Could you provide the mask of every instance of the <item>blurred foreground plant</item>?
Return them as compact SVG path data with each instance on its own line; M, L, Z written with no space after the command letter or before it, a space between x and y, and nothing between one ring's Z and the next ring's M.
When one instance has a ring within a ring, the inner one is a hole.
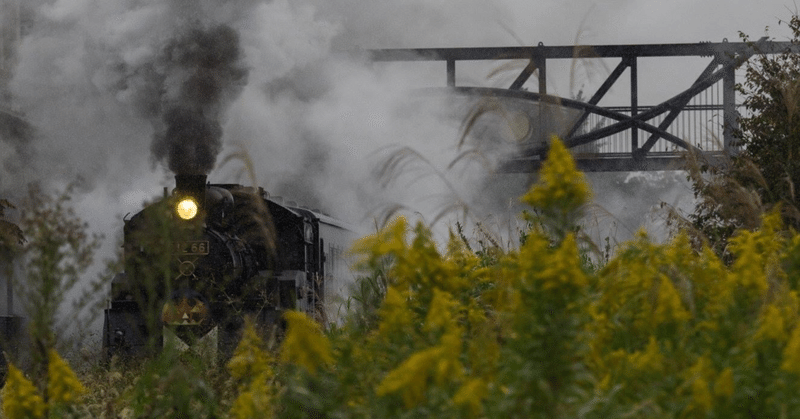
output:
M306 408L295 411L324 413L331 417L598 417L792 417L800 414L800 354L800 236L785 232L778 212L771 213L750 230L739 230L730 241L731 264L726 264L708 247L697 248L683 233L660 245L641 232L600 270L586 260L582 242L575 237L589 191L566 151L555 138L542 179L522 199L536 209L520 248L499 253L489 264L454 234L442 252L433 241L430 232L422 223L412 227L402 217L354 246L362 268L385 279L385 292L374 311L378 316L356 316L360 320L330 332L334 363L305 381L291 381L291 390L279 394L277 405L285 397Z
M9 365L8 377L2 392L2 410L7 419L50 418L77 417L78 413L75 405L86 390L67 363L61 358L55 350L50 350L48 354L48 366L46 386L43 397L32 383L13 364Z
M233 418L242 419L262 417L267 418L272 417L273 410L271 404L274 373L272 366L273 359L265 347L252 322L248 320L245 325L242 337L232 357L227 364L227 369L233 378L239 382L238 389L238 395L233 404L230 414Z
M59 310L66 310L64 304L68 294L75 286L92 263L95 250L99 247L99 237L88 234L88 225L76 215L69 203L71 196L71 187L55 195L47 194L34 184L29 186L28 193L21 206L21 217L19 225L26 240L20 251L24 269L16 278L15 288L18 292L27 321L32 347L30 354L33 367L33 377L40 390L44 392L50 353L56 346L58 333L70 325L66 322L57 321Z
M68 294L91 264L94 252L99 245L99 237L87 234L88 225L77 216L69 204L71 188L52 196L35 185L29 185L27 197L22 201L18 233L23 236L17 238L20 248L11 249L13 256L21 260L22 271L15 277L15 288L19 294L23 312L26 316L32 349L26 353L30 358L21 361L30 361L33 381L28 381L19 369L11 367L3 393L3 410L9 419L20 417L60 417L76 414L73 405L85 390L72 370L56 351L57 332L66 325L57 323L58 313Z

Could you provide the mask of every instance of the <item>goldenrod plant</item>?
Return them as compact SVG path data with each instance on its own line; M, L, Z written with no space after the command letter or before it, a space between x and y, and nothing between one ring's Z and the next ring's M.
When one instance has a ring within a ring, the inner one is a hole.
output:
M163 418L172 417L213 418L219 416L222 409L219 402L227 387L224 380L218 380L219 369L210 363L203 357L190 352L179 352L173 347L165 346L159 354L145 361L132 384L125 389L117 400L111 401L118 403L117 412L129 410L133 418Z
M313 375L319 369L333 362L329 341L322 333L320 325L302 312L290 310L284 313L284 317L287 323L287 331L280 350L280 357L283 362L291 363L301 367Z
M10 364L8 370L8 376L2 392L2 411L7 419L25 419L83 417L82 410L78 408L81 396L85 393L86 389L69 366L59 355L56 351L51 349L48 354L48 365L46 385L43 396L30 380L25 377L21 370Z
M385 289L374 316L359 317L359 321L329 332L334 362L314 373L306 369L279 384L276 415L283 417L307 417L308 412L336 417L706 417L789 417L800 414L797 377L800 372L800 298L798 294L800 236L785 233L779 212L768 213L754 229L738 231L731 241L732 262L726 265L708 246L697 250L687 235L681 233L661 245L642 232L620 247L604 267L586 263L584 246L575 234L589 191L558 139L553 139L545 176L522 199L536 207L538 216L520 247L505 252L488 264L456 235L440 250L426 227L400 218L354 246L362 267L385 278Z
M248 319L245 324L242 337L233 355L226 366L232 378L238 382L238 393L230 410L230 417L235 419L266 418L273 417L272 401L274 397L274 360L257 331L252 321Z
M48 354L48 376L47 389L49 402L54 405L74 403L80 395L84 393L85 389L69 366L59 355L56 351L51 349Z
M539 181L520 199L535 209L535 225L543 225L554 238L561 239L578 228L586 205L590 202L591 196L590 188L583 174L576 169L575 163L568 151L559 139L554 136L551 140L547 158L539 172Z
M694 243L688 234L679 234L660 244L641 231L602 265L586 259L588 243L580 237L581 216L589 199L589 190L565 147L554 137L544 173L522 200L531 206L527 229L516 247L474 251L459 229L444 243L437 243L427 225L398 217L376 233L357 241L353 250L365 278L349 320L325 330L303 312L284 312L285 332L274 347L247 322L238 348L222 369L189 354L180 355L167 348L141 368L123 369L113 361L107 379L90 379L84 399L76 399L80 388L67 373L52 388L65 388L44 398L16 367L10 371L2 401L8 419L53 413L50 403L73 403L70 412L78 417L177 417L286 418L333 417L548 418L695 418L797 417L800 409L800 235L785 226L779 208L765 213L753 228L737 230L728 241L729 260L723 260L712 248ZM98 387L110 384L121 387L98 404ZM94 400L90 406L79 406L86 399Z
M3 402L2 406L3 413L7 419L39 418L44 417L46 404L41 396L32 382L28 380L18 368L11 364L8 368L8 372L5 385L2 391Z

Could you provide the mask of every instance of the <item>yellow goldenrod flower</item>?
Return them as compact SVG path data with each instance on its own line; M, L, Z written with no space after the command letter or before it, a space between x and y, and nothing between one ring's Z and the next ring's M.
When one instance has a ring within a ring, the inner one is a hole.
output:
M534 274L546 266L541 257L550 253L550 242L549 238L537 232L531 232L519 251L519 255L508 259L516 262L517 266L516 272L501 272L500 278L506 277L506 274ZM517 287L516 283L511 285Z
M783 361L781 365L781 369L795 374L800 375L800 324L794 328L783 352Z
M379 309L379 313L381 320L379 326L379 333L383 336L388 336L393 333L399 332L404 333L412 323L413 319L413 314L408 306L405 296L393 286L387 287L384 300Z
M657 302L654 316L655 324L659 324L671 321L686 321L691 317L690 313L684 308L681 298L669 277L661 276L660 281Z
M463 240L455 235L451 230L449 233L449 238L447 246L446 256L450 259L456 261L459 265L469 269L473 268L478 264L479 259L475 253L469 250Z
M71 403L75 401L77 397L86 391L84 387L77 378L75 374L69 366L58 354L53 348L48 352L48 395L50 403Z
M461 352L461 340L460 335L462 331L458 328L454 328L443 336L439 345L415 353L386 375L376 389L376 394L380 396L401 391L406 407L410 408L423 402L430 377L434 380L437 385L441 385L449 381L460 379L463 375L463 367L459 359Z
M776 340L780 342L784 341L786 337L785 325L781 309L773 304L769 304L763 311L759 319L759 327L756 333L756 340Z
M268 373L262 373L254 378L248 386L246 390L242 391L236 399L231 407L230 416L237 419L246 419L269 418L273 418L270 400L269 378Z
M242 337L233 355L227 364L227 369L234 378L241 379L246 377L259 376L263 374L271 375L270 360L270 356L263 347L263 342L251 320L246 320Z
M757 297L762 297L768 288L767 276L769 272L775 272L781 270L777 267L779 250L784 245L785 241L778 232L781 227L780 211L775 210L763 216L761 228L755 231L740 230L737 235L730 240L732 252L736 255L736 260L733 265L732 272L738 283L748 290L755 291Z
M734 290L738 288L735 278L725 269L721 260L715 255L711 249L706 247L702 250L701 254L691 257L695 264L691 272L695 289L695 300L705 301L705 311L711 316L716 317L726 312L733 301ZM713 330L717 328L715 324L706 322L705 328Z
M488 387L484 379L478 378L474 378L469 380L464 384L460 388L453 397L453 403L459 406L466 407L468 410L471 417L477 417L483 413L483 408L482 403L488 394Z
M611 374L607 373L606 373L596 386L596 390L602 391L606 391L610 388L611 378Z
M406 407L410 408L422 402L425 398L425 392L427 389L427 383L431 370L438 360L440 350L437 346L413 354L396 368L388 373L381 382L376 389L376 394L380 396L401 391Z
M5 385L2 391L3 404L2 405L4 415L8 419L18 419L39 418L43 417L46 407L44 401L37 391L34 385L28 380L24 376L21 371L9 363Z
M713 375L714 372L711 365L711 361L705 356L698 358L697 362L683 374L688 383L692 393L692 399L690 405L688 406L689 410L695 410L703 413L709 411L713 406L713 398L709 384L709 380Z
M283 362L293 363L302 367L314 375L318 367L332 363L333 359L329 341L322 333L319 325L303 313L296 311L288 311L283 314L287 322L287 332L281 347L281 353L280 357Z
M390 224L375 234L366 236L356 241L352 247L352 253L361 256L356 265L368 270L374 268L379 260L388 255L398 254L403 252L406 246L406 233L408 229L408 223L404 217L399 217Z
M695 408L705 413L713 407L713 399L708 383L704 377L697 377L691 382L692 396L693 396L690 408Z
M450 294L435 288L433 291L433 297L427 315L424 326L425 330L432 331L438 330L446 328L450 325L455 323L454 315L459 303L453 299Z
M475 375L479 375L493 379L497 371L497 367L501 360L501 344L497 342L497 331L492 323L488 321L474 328L470 338L466 340L467 346L467 361L471 372Z
M450 330L442 336L440 345L436 347L439 349L438 354L439 358L437 362L436 369L434 377L437 384L441 385L449 381L459 379L463 376L463 367L459 359L462 342L461 337L462 329L455 327Z
M663 371L663 356L659 348L658 342L654 336L650 336L648 345L643 352L636 352L630 356L630 361L634 368L640 371L652 372L657 373Z
M520 200L534 207L557 211L566 214L577 210L588 202L591 195L590 188L582 172L578 171L571 155L564 145L557 137L552 136L547 158L543 163L539 175L539 180Z
M543 280L543 290L555 289L559 290L568 289L578 289L585 286L587 282L586 277L580 267L580 260L577 245L575 241L574 235L570 233L564 239L559 247L547 258L546 265L542 271L537 275Z
M731 368L725 368L718 376L714 382L714 394L721 397L730 398L734 393L734 385L733 372Z

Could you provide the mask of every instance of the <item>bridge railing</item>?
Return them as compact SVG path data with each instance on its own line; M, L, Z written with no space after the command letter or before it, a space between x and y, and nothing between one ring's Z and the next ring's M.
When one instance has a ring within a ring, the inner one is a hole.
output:
M724 131L723 108L721 104L687 105L676 120L672 122L666 131L675 136L682 139L697 149L708 152L722 152L724 148ZM576 156L586 156L631 154L633 150L632 131L628 129L591 143L577 146L571 149ZM589 132L599 128L607 127L617 121L597 114L590 114L579 129L579 132ZM679 154L685 150L666 140L660 138L648 153L667 154ZM612 111L621 113L627 116L631 115L631 107L607 107ZM652 125L660 125L667 116L663 114L651 119ZM637 133L639 138L647 137L648 133L639 129ZM638 110L647 111L653 106L641 106Z

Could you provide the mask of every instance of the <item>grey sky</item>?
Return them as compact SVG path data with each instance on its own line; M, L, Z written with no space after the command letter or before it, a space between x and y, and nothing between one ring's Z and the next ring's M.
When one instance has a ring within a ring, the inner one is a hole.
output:
M412 0L401 2L349 0L316 0L316 4L322 15L342 23L343 31L359 35L354 43L364 47L502 46L524 44L570 45L576 42L587 44L663 43L738 40L739 30L758 38L767 26L776 29L775 36L779 35L778 20L789 18L796 5L789 0L669 0L497 0L493 1L471 0Z
M532 1L502 0L514 14L514 25L520 38L529 43L543 42L549 45L568 45L574 42L576 34L580 34L579 42L585 44L670 43L690 43L704 41L721 42L725 37L730 41L738 41L739 30L756 39L763 35L765 27L770 26L773 36L786 35L785 27L778 27L778 19L789 19L796 6L791 1L779 0L756 1L750 0L601 0L597 1L571 0L562 1L554 0Z

